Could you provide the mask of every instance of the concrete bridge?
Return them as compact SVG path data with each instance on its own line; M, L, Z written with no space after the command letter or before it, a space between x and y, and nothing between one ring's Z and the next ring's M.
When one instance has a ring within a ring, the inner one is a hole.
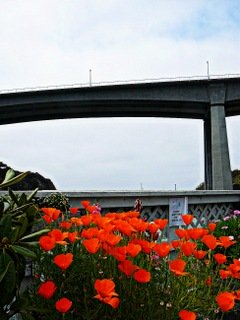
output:
M5 124L23 122L55 119L101 117L161 117L180 118L203 119L204 128L205 174L206 188L210 190L232 190L232 184L231 171L226 126L225 117L240 115L240 78L219 78L217 79L208 79L128 84L84 87L76 88L62 88L49 90L29 91L6 93L0 93L0 124Z

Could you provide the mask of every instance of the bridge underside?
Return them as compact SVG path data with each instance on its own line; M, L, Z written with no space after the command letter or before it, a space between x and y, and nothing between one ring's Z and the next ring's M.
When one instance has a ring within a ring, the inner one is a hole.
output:
M144 84L124 85L100 87L78 88L4 94L0 94L0 124L4 124L33 121L70 118L123 117L164 117L179 118L202 119L204 123L205 176L205 185L208 190L232 190L232 181L227 137L225 116L240 115L240 79L223 79L219 80L190 81Z

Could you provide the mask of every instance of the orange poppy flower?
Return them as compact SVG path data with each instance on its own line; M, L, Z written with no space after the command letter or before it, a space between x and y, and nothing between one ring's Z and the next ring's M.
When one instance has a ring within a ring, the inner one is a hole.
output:
M233 293L229 292L221 292L216 296L216 300L220 308L223 312L226 312L230 310L234 307L235 303L235 297Z
M195 320L196 318L196 314L193 312L186 310L182 309L184 310L182 310L179 312L179 316L181 320Z
M50 280L49 280L45 282L40 285L38 289L38 295L39 295L45 298L46 299L50 299L54 294L57 288L54 282Z
M129 236L127 237L131 236L132 233L136 231L127 221L122 220L118 220L114 222L114 223L119 231L124 235Z
M184 260L180 259L176 259L169 262L169 267L172 272L176 275L179 276L188 274L189 273L185 272L184 271L186 264L186 262Z
M44 214L48 216L54 221L56 221L58 218L61 212L59 209L53 208L49 208L43 207L45 208L41 208L41 210Z
M211 232L214 232L216 228L216 223L210 222L209 224L208 222L208 227Z
M86 208L91 205L90 201L84 200L82 201L81 202L81 203L83 207L83 208L87 209Z
M46 215L43 215L42 218L47 224L49 224L53 222L53 220L51 219L52 218Z
M92 216L90 215L85 215L80 218L82 222L82 223L84 226L88 226L92 221Z
M108 304L113 308L115 309L119 306L120 300L120 299L116 297L111 297L113 298L107 299L105 297L104 302Z
M134 217L129 220L129 224L136 230L140 232L142 232L146 231L146 228L147 230L149 224L141 219Z
M100 243L99 239L95 238L91 238L93 239L85 239L82 243L83 245L89 253L94 254L98 251L100 247Z
M163 243L157 244L155 245L153 249L158 255L159 256L162 258L166 257L169 253L171 248L171 245L170 244L166 242L161 242Z
M91 227L87 229L83 229L81 233L81 237L83 238L90 239L94 237L97 237L99 232L98 228L96 227Z
M165 230L163 229L167 226L168 222L168 219L156 219L155 218L154 223L157 224L160 230Z
M114 235L116 234L106 232L106 235L104 239L102 240L105 240L110 246L114 246L120 242L122 238L120 235Z
M149 254L152 250L152 249L155 245L155 243L154 242L150 242L146 240L139 239L135 239L131 241L131 243L138 244L141 246L143 252L147 254Z
M62 228L66 230L69 230L72 226L72 222L67 221L63 221L58 224L62 227L60 228Z
M202 241L209 249L214 250L216 248L217 244L217 240L215 236L211 235L204 235L202 239Z
M181 217L183 221L186 225L190 225L191 224L193 219L193 215L189 214L182 214Z
M190 241L186 241L180 244L181 251L184 253L185 256L189 256L193 254L193 250L194 251L196 247L196 243Z
M70 217L72 218L70 219L72 223L76 225L77 226L82 226L83 224L81 220L81 218L74 217Z
M232 275L230 271L228 270L221 269L220 271L219 269L219 274L222 279L226 279Z
M68 210L70 211L72 215L76 215L79 209L78 207L73 207Z
M61 241L65 239L67 235L65 234L67 233L63 233L60 229L54 229L49 232L48 233L49 236L54 238L57 241Z
M116 259L119 261L124 261L126 259L127 249L126 251L126 246L121 246L123 247L114 247L110 250L110 254Z
M223 264L227 261L227 257L223 254L219 253L215 254L214 253L214 258L218 264Z
M60 254L55 256L53 260L56 265L62 270L66 270L71 264L73 260L73 255L72 253L68 253L66 254Z
M183 239L188 240L189 238L188 231L184 229L177 229L176 228L175 233L180 239Z
M140 253L142 249L140 245L138 244L129 243L126 247L127 252L131 257L135 257Z
M148 229L147 227L148 231L152 234L155 234L156 233L158 229L160 229L158 225L159 224L153 223L149 223L148 225Z
M118 264L118 269L123 272L123 273L129 277L130 276L139 268L137 266L133 265L132 261L128 260L125 260L123 261L122 262Z
M134 276L133 276L136 281L140 283L145 283L150 282L151 278L151 273L144 269L140 269L134 273Z
M172 240L171 243L172 247L175 249L179 247L180 245L180 240Z
M64 297L60 299L61 300L56 301L55 307L57 311L61 313L65 313L69 311L72 305L72 301L67 298Z
M105 303L110 305L114 308L117 308L119 304L120 300L116 297L119 295L115 292L115 284L112 280L108 279L104 279L100 280L98 278L95 282L94 287L97 292L97 295L95 296L94 297Z
M198 240L199 239L204 235L203 232L203 228L191 228L193 229L188 229L187 232L190 238L194 240Z
M219 237L220 242L219 245L224 247L225 249L231 246L237 242L233 240L230 240L232 239L228 236L223 236Z
M39 244L42 250L43 249L45 251L49 251L53 249L55 247L56 243L55 239L53 237L47 236L41 236L39 240Z
M200 260L204 258L207 253L207 251L201 250L193 250L193 254L195 258Z
M77 231L73 231L75 232L68 232L68 239L70 243L71 243L75 242L78 238L77 235Z

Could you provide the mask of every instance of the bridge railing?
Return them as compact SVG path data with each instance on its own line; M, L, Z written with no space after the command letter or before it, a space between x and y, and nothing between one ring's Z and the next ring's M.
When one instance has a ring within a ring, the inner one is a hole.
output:
M32 87L28 87L8 89L4 89L0 90L0 94L24 92L44 91L49 90L66 89L77 88L92 87L109 86L114 85L135 84L161 82L174 82L179 81L206 80L223 79L240 78L240 74L222 74L220 75L202 75L186 76L166 77L154 78L136 79L124 80L108 81L94 82L90 81L90 82L79 83L67 84L51 85Z

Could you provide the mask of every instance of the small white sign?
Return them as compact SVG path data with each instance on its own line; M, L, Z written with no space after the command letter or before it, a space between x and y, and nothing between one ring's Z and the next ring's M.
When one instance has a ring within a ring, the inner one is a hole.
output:
M182 222L181 214L187 214L188 212L188 199L187 197L181 198L175 198L169 199L169 226L179 226L183 225L183 220Z

